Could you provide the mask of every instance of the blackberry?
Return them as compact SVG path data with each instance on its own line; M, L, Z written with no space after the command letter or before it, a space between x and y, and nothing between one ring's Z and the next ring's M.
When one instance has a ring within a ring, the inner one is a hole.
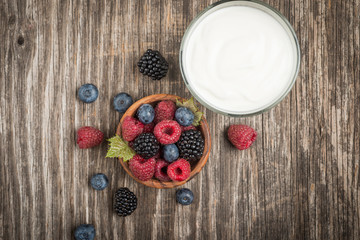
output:
M198 160L202 156L204 148L204 141L202 137L201 132L196 130L189 130L182 133L180 138L178 142L177 143L180 153L180 157L189 160Z
M150 49L148 49L141 58L138 63L139 71L144 75L146 75L150 77L154 80L159 80L164 77L166 76L168 69L168 64L162 55L158 51L154 51Z
M127 188L120 188L115 192L114 199L114 209L118 216L125 217L132 214L134 212L137 207L137 199L134 193L132 192Z
M140 155L143 159L148 159L156 155L160 148L160 145L155 136L151 133L142 133L135 139L132 146L136 153Z

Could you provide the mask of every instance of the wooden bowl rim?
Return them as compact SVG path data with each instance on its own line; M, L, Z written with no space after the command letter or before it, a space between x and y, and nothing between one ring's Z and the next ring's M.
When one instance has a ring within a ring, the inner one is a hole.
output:
M128 166L128 162L123 162L122 158L118 158L122 166L127 173L135 180L140 183L150 187L161 189L172 188L180 186L184 184L198 174L205 165L209 157L211 148L211 139L210 132L207 121L203 115L201 122L200 129L204 137L204 150L203 154L201 158L196 165L192 170L189 178L183 181L175 182L177 181L166 182L162 182L156 179L152 179L148 181L142 181L138 179L133 175ZM181 100L185 100L185 99L175 95L163 94L157 94L151 95L140 99L130 106L127 110L123 115L118 125L116 132L117 135L121 136L121 125L123 121L126 116L134 116L139 106L145 103L149 103L158 102L164 100L169 100L174 101L177 99Z

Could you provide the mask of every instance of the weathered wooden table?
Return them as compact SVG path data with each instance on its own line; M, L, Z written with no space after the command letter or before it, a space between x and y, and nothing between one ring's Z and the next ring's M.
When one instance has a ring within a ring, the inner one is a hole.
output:
M71 239L76 226L83 223L95 224L98 239L350 239L360 239L360 178L359 174L360 142L360 0L294 0L288 1L274 0L266 1L284 14L294 26L300 41L302 53L301 69L296 85L282 103L267 113L243 119L230 118L205 110L212 134L213 148L209 161L201 173L184 186L193 190L196 199L192 205L183 207L175 203L175 190L158 190L139 185L126 174L117 160L104 158L107 148L106 142L94 149L81 150L75 145L76 129L87 124L102 129L107 137L113 136L121 115L114 111L111 104L113 96L122 91L128 92L137 99L154 93L169 93L190 98L179 71L178 54L181 38L187 26L199 11L214 1L163 0L133 1L121 0L91 1L0 0L0 95L1 99L0 146L0 239ZM165 79L154 82L140 75L136 66L137 60L147 48L159 49L170 63L170 71ZM238 151L226 140L224 132L231 123L251 124L259 134L256 143L247 151ZM127 186L138 196L139 206L131 217L119 218L112 211L112 195L117 188ZM85 83L95 83L100 91L99 99L94 104L84 104L76 98L77 88ZM89 178L98 171L107 174L111 182L107 190L96 192L89 185Z

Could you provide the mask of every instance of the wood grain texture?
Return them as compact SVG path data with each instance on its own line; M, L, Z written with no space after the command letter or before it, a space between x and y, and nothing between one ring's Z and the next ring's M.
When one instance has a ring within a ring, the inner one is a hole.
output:
M360 177L359 172L360 148L360 0L265 0L269 4L278 9L287 17L297 33L302 51L301 70L293 90L277 107L261 115L240 119L221 116L203 108L211 130L212 150L208 163L196 178L184 185L194 191L195 203L185 207L175 204L175 189L153 189L137 183L126 174L117 159L105 159L107 144L88 150L81 150L75 145L76 129L87 124L101 129L107 137L113 136L121 116L111 107L112 97L125 90L137 99L153 94L164 93L187 97L191 96L182 81L178 63L178 53L182 36L191 19L214 0L135 0L68 0L0 0L0 85L1 111L0 132L0 239L72 239L75 226L84 223L95 224L98 239L335 239L360 239ZM159 49L171 65L166 79L154 82L140 75L135 63L147 48ZM258 139L252 147L245 151L237 151L225 138L225 131L231 123L247 124L258 130ZM138 196L139 206L132 216L120 219L111 210L113 193L122 186L130 188ZM76 97L77 90L83 83L92 83L98 86L101 94L94 104L83 104ZM89 178L96 172L106 173L110 180L110 186L104 191L93 191L89 185Z

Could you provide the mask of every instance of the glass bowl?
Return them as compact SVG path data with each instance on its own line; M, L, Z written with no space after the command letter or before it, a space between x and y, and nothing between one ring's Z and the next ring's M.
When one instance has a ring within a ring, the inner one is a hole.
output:
M278 104L291 90L296 80L299 71L301 56L299 43L296 34L288 20L278 11L270 6L260 1L254 0L226 0L217 2L207 7L195 17L188 27L182 39L179 56L180 68L183 79L187 87L192 94L199 102L212 111L225 115L237 117L245 117L260 114L269 110ZM234 6L243 6L255 8L268 14L274 18L285 30L290 38L291 43L294 51L294 64L292 73L292 77L288 81L287 85L278 97L274 98L265 105L250 111L226 110L216 106L199 94L195 87L193 87L192 82L195 79L189 79L188 75L185 68L185 53L188 42L191 37L193 32L202 20L209 15L221 9Z

